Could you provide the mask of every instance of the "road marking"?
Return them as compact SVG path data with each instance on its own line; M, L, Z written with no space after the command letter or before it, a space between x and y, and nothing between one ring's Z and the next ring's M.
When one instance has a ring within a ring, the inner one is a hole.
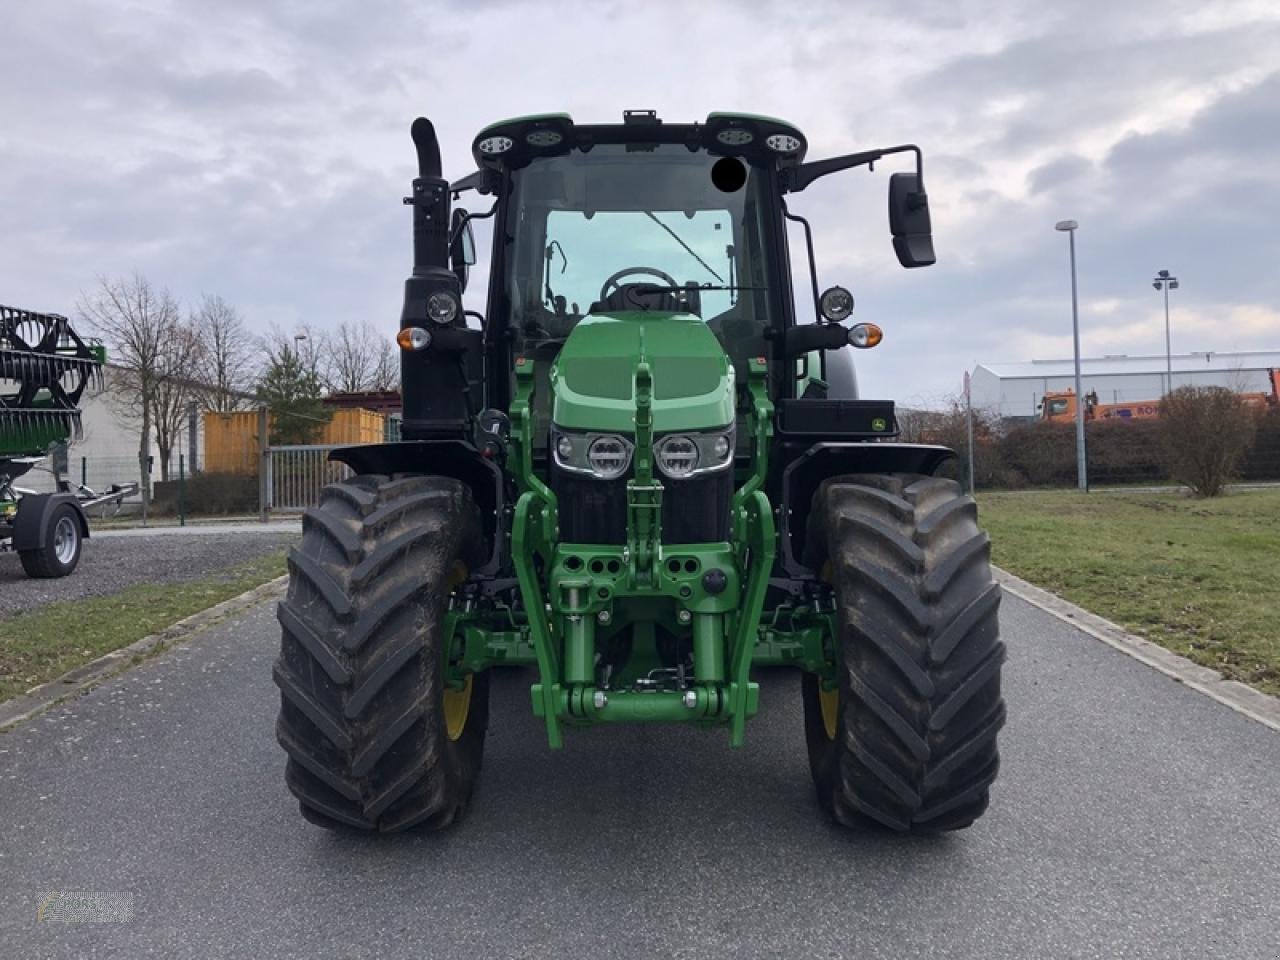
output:
M994 577L1005 590L1041 610L1192 689L1273 730L1280 732L1280 700L1238 682L1225 679L1218 672L1195 663L1150 641L1126 631L1120 626L999 568L994 568Z

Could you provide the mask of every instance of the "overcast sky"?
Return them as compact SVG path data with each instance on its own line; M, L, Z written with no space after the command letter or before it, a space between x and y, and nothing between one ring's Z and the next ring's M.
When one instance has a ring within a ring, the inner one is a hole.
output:
M1149 280L1163 266L1182 279L1174 300L1174 351L1280 348L1280 2L1254 2L977 2L938 0L821 2L413 3L229 0L207 3L63 1L7 5L3 21L5 64L0 90L0 302L68 314L96 275L138 271L189 303L208 291L232 301L255 329L368 318L393 334L410 257L408 210L399 203L415 170L407 128L417 114L430 116L442 138L448 176L469 172L471 136L492 119L565 110L581 122L615 122L624 108L656 108L668 122L697 120L714 110L759 112L789 119L809 135L810 159L911 140L924 147L938 265L904 272L893 257L884 211L889 165L819 180L794 205L814 219L821 284L842 283L856 294L857 316L885 327L885 344L860 359L864 395L935 402L958 389L963 371L977 362L1059 357L1071 354L1067 237L1052 230L1056 219L1077 218L1083 340L1086 354L1163 353L1163 307ZM467 306L483 309L477 284Z

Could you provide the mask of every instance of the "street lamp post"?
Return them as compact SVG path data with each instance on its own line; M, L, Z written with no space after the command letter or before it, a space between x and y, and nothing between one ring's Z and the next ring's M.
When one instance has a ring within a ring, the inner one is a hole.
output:
M1070 254L1075 388L1077 467L1078 489L1086 493L1088 488L1085 431L1085 401L1082 389L1075 248L1074 241L1074 233L1079 226L1076 220L1062 220L1055 225L1056 230L1068 233Z
M1152 282L1152 286L1158 291L1163 291L1166 328L1166 359L1167 371L1166 394L1172 391L1171 341L1170 330L1169 291L1178 289L1179 285L1178 279L1170 275L1168 270L1162 268Z

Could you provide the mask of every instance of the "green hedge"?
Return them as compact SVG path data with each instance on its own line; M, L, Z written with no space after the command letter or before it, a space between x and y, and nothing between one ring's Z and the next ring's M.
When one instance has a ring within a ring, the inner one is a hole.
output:
M259 490L257 478L233 473L201 473L186 478L184 496L186 514L220 516L256 513L259 508ZM178 513L178 480L153 483L153 509L158 513Z

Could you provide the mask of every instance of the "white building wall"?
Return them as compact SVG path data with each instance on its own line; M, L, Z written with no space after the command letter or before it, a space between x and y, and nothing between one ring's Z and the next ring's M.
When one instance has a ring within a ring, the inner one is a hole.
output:
M1074 389L1074 372L1069 362L978 365L971 376L973 407L1004 417L1033 417L1037 415L1037 405L1046 393ZM1159 399L1165 392L1166 376L1164 358L1160 356L1158 364L1145 362L1151 358L1120 358L1082 359L1082 384L1084 392L1096 391L1101 404ZM1241 392L1268 393L1270 389L1268 365L1247 367L1232 364L1225 355L1193 354L1174 358L1173 386L1221 386ZM1265 362L1272 359L1280 367L1280 354L1261 358Z
M82 433L78 439L73 439L69 448L67 478L77 484L83 477L88 486L96 490L104 489L115 483L138 482L140 478L139 455L140 423L127 414L112 392L113 378L118 375L118 369L109 365L104 368L103 387L86 389L80 400ZM36 468L22 478L18 485L43 492L54 490L54 479L47 470ZM172 476L177 477L179 453L188 456L188 433L184 424L180 444L175 445L171 462ZM161 478L159 450L152 438L151 449L152 462L151 482L157 482ZM197 458L203 460L203 417L197 415Z

